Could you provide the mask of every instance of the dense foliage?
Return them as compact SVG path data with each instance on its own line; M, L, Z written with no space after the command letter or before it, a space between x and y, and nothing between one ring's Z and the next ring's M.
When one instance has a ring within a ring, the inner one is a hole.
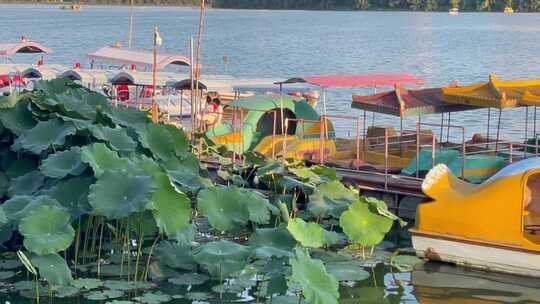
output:
M321 10L333 10L337 9L348 10L387 9L391 9L421 11L428 11L447 10L452 7L458 7L462 10L473 11L501 11L507 6L512 6L515 10L525 12L534 12L540 10L540 0L436 0L213 0L213 6L217 8L267 9L298 9Z
M355 271L346 272L349 261L366 258L365 247L372 252L397 220L382 201L360 197L357 191L342 184L333 169L321 166L304 167L301 163L267 160L251 154L245 156L246 166L221 168L213 176L197 159L210 153L226 164L227 157L213 154L220 149L207 145L191 146L187 134L171 125L150 123L147 113L132 108L113 107L105 96L87 90L69 80L37 81L34 91L0 97L0 271L0 287L31 297L50 294L59 297L83 296L94 301L128 297L142 303L166 302L176 296L200 299L204 295L193 293L175 295L151 291L137 297L126 293L130 290L147 290L157 287L146 280L166 281L172 284L194 286L213 279L220 294L225 289L239 292L257 286L259 295L272 302L274 297L288 296L295 304L302 296L311 304L338 304L339 282L364 280L370 276L357 263ZM21 273L23 267L36 278L32 283L22 274L23 281L15 282L10 279ZM223 283L229 278L235 278L235 286ZM344 250L338 258L330 249ZM400 268L407 264L398 260Z

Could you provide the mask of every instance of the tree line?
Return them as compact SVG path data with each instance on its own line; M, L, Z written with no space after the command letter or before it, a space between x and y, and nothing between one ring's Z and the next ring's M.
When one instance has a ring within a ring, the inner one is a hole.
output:
M320 10L382 10L387 9L402 10L425 11L444 11L454 7L464 11L503 11L505 7L512 7L514 10L522 12L535 12L540 11L540 0L213 0L212 7L221 8L254 9L297 9Z

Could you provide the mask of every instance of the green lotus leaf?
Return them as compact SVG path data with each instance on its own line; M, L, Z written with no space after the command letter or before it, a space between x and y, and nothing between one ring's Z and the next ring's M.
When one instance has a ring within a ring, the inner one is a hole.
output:
M162 232L169 236L173 236L180 232L185 226L187 226L191 218L191 200L183 193L177 190L171 183L168 176L163 173L159 173L153 176L157 189L153 195L151 200L152 204L151 208L156 222L161 232Z
M329 216L336 218L340 217L341 213L348 209L350 204L358 199L358 194L345 187L340 181L332 181L330 182L324 183L318 186L309 198L308 210L317 217L322 218Z
M19 195L32 195L37 191L44 185L45 177L38 171L32 171L22 176L16 178L12 180L8 189L8 196L13 197Z
M29 102L24 100L18 102L14 108L0 110L0 122L5 128L9 130L14 134L18 136L23 133L33 128L37 124L33 119L32 113L29 109Z
M0 198L2 198L6 193L8 189L9 185L9 181L5 173L0 171Z
M302 293L308 302L314 304L327 304L338 303L339 295L338 289L339 285L338 281L328 273L322 261L311 258L308 252L300 248L296 248L294 257L290 258L290 263L292 267L292 274L291 279L300 285Z
M184 246L191 246L191 245L194 241L197 233L197 229L194 224L188 224L172 238L170 239L173 239L178 243Z
M45 255L64 250L70 246L73 240L75 232L73 228L70 224L70 215L64 210L57 207L44 205L36 207L26 216L20 221L19 228L20 233L24 236L24 245L28 250L40 255Z
M381 242L386 234L391 229L393 222L393 220L385 216L380 215L374 206L362 198L352 204L347 211L343 212L340 218L340 225L351 242L364 246L374 246Z
M73 219L76 219L80 216L87 213L92 209L88 202L89 187L94 181L93 177L80 176L62 180L45 190L42 190L38 193L43 195L48 196L56 200L65 208L69 211Z
M283 257L292 255L292 250L296 244L296 242L287 229L280 227L275 228L260 228L255 231L250 238L250 246L258 258Z
M0 109L7 109L15 107L15 106L22 97L20 96L18 92L15 91L10 94L11 95L6 96L0 95Z
M124 296L124 292L119 290L104 290L102 291L92 291L86 294L85 293L85 298L89 300L93 300L97 301L111 299L119 298Z
M144 112L137 109L124 107L113 107L107 111L107 115L110 117L113 122L119 125L126 127L130 127L134 129L144 129L149 122L148 114Z
M271 299L271 303L274 304L296 304L301 303L301 299L299 297L286 295L279 295L281 296L272 297Z
M198 301L203 301L208 300L213 298L213 297L210 293L204 292L189 292L185 294L185 297L191 300ZM197 303L199 302L194 302Z
M158 292L147 292L143 294L144 295L138 297L134 297L133 299L140 303L147 304L158 304L168 302L172 300L172 298L170 295L162 293L161 291L156 291Z
M242 199L242 195L238 187L230 186L232 187L214 188L207 188L200 191L197 198L198 208L202 215L206 216L213 228L222 231L231 231L244 226L248 223L249 217L249 211L244 206Z
M16 159L9 161L9 165L6 166L5 174L9 179L13 179L24 175L34 170L38 169L38 162L31 158L26 157L23 159Z
M54 296L58 298L66 298L73 297L79 294L79 289L72 286L66 285L58 287L54 290L55 292Z
M104 111L110 112L110 104L106 97L101 94L84 90L73 90L72 94L61 94L55 95L57 105L65 115L70 117L81 118L93 121L96 120L97 114L100 111Z
M13 277L17 274L13 271L0 271L0 281L3 280L5 280Z
M189 146L187 137L184 132L171 125L155 124L148 124L145 129L138 130L139 135L139 139L143 147L147 148L153 153L155 157L163 160L167 160L181 155L189 151Z
M128 159L120 158L116 152L109 149L105 144L101 143L96 143L91 145L85 146L81 148L81 157L82 161L89 164L92 168L96 177L100 176L107 170L113 170L124 169L128 167Z
M247 206L250 221L260 224L268 224L272 213L276 216L280 215L280 210L269 202L261 193L255 190L250 189L240 188L240 193L241 191L243 197L241 199L245 206Z
M55 78L57 79L47 80L48 81L42 80L38 81L34 83L34 90L43 92L45 96L53 96L67 92L79 87L81 87L72 81L64 78Z
M56 178L60 179L65 177L70 174L74 176L79 175L86 169L87 165L81 161L81 151L79 147L73 147L69 150L56 152L45 159L40 167L42 174L49 177Z
M319 225L315 223L310 223L306 222L300 218L295 218L289 220L287 227L288 230L291 234L301 245L305 247L320 248L326 244L325 237L325 230Z
M317 165L309 167L310 170L321 177L325 182L339 180L339 178L337 175L336 169L320 165Z
M135 233L143 236L144 237L150 236L151 237L155 236L158 232L158 228L155 221L154 217L150 211L146 210L139 213L132 213L128 218L131 230ZM148 209L148 204L147 207Z
M201 177L198 172L194 172L186 170L171 170L167 171L172 181L179 185L181 188L187 192L193 193L197 193L201 189L208 187L212 187L213 185L212 181L209 179Z
M401 272L410 272L414 270L416 266L423 264L424 262L423 260L415 256L409 255L393 255L390 261L390 264Z
M161 264L163 264L172 268L178 268L186 270L193 270L196 266L191 253L191 247L169 241L161 241L155 251L155 255Z
M135 212L143 211L151 200L152 196L156 190L156 186L152 177L144 175L133 175L133 173L125 170L117 170L115 171L107 171L100 176L95 184L90 187L90 192L88 198L90 204L94 209L97 214L102 215L110 219L118 219L126 217Z
M368 272L360 265L353 264L349 262L332 262L325 265L328 270L329 274L336 278L339 281L358 281L366 279L370 277L370 273Z
M375 206L376 209L379 214L395 221L398 221L401 227L405 227L407 224L407 222L401 219L401 218L394 214L389 210L388 211L388 206L385 201L370 197L363 197L362 199L371 204Z
M107 142L110 147L114 150L124 152L131 152L137 147L137 143L128 135L126 129L122 128L110 128L105 126L99 125L93 125L90 129L92 136L100 140Z
M173 278L169 278L168 282L175 285L200 285L204 283L210 279L207 275L195 273L186 273Z
M45 278L49 283L49 284L54 286L58 285L62 286L67 285L73 281L73 279L70 268L68 266L66 261L61 256L56 253L52 253L54 254L49 254L37 256L33 256L31 259L32 264L36 266L38 269L40 277Z
M290 172L301 179L302 181L310 183L315 185L319 184L323 182L323 179L317 174L313 172L310 168L305 167L301 167L299 168L288 168L289 173Z
M249 247L240 245L226 240L222 240L204 244L193 251L193 259L214 277L222 277L242 270L247 263L247 259L250 254Z
M127 291L134 290L140 290L149 289L155 287L155 285L149 282L139 281L134 281L112 280L105 280L104 284L108 289L115 290Z
M56 200L46 196L16 196L4 202L0 207L4 212L9 222L12 222L17 225L19 224L19 220L27 216L36 208L42 206L49 206L61 208L63 207Z
M9 221L3 209L4 208L0 208L0 228L9 222Z
M77 279L72 281L70 284L75 287L79 289L83 289L88 290L96 289L101 287L105 284L101 280L92 278L79 278Z
M67 136L75 134L76 130L73 124L61 121L60 119L53 119L42 122L39 122L35 127L22 133L15 141L12 147L13 151L21 151L23 150L38 154L48 149L52 146L54 147L63 145Z

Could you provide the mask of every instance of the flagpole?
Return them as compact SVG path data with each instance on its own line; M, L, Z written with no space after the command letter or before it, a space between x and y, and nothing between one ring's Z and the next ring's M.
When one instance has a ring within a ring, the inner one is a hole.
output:
M133 25L133 16L134 12L133 3L134 5L133 0L130 0L130 13L129 24L128 43L128 48L131 48L132 46Z
M195 74L195 91L199 99L199 110L202 110L202 95L199 91L199 81L201 73L202 68L201 67L201 52L202 38L204 27L204 18L205 4L206 0L201 0L200 5L200 16L198 32L197 43L196 57ZM192 93L193 95L193 90Z
M159 117L159 111L158 106L156 100L156 81L157 59L158 37L158 29L159 28L155 27L154 32L154 40L153 55L152 78L152 108L151 106L152 122L154 123L158 123Z

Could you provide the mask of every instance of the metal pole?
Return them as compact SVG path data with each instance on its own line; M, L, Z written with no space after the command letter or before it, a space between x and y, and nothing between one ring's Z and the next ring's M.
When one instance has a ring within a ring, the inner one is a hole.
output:
M191 105L190 109L191 113L191 125L192 133L191 137L192 141L192 146L196 145L195 144L195 135L194 137L195 130L196 118L195 105L195 101L193 93L194 93L194 61L193 54L194 56L193 43L193 38L191 35L190 40L189 46L190 52L190 93Z
M418 179L419 175L419 169L420 163L419 165L420 158L419 153L420 155L420 121L419 119L417 124L416 139L416 176Z
M132 41L133 29L133 25L134 5L133 0L130 0L130 14L129 21L128 40L128 48L132 48Z
M496 147L496 152L498 152L498 148L500 135L500 129L502 113L502 109L503 108L499 109L499 115L497 129Z
M201 54L202 42L202 38L204 27L204 19L205 5L206 1L202 0L204 1L200 1L200 14L198 31L197 44L196 57L196 61L195 70L196 68L195 76L196 80L195 85L195 91L198 96L199 92L199 79L201 72ZM199 111L203 110L202 109L202 93L199 97ZM193 95L193 90L192 93Z
M273 114L273 118L272 135L272 159L275 160L275 142L276 130L277 116L276 118L277 113L274 109Z
M442 141L443 138L443 131L444 117L444 113L445 112L441 113L441 120L440 133L440 137Z
M487 127L486 142L489 143L490 129L491 110L491 108L488 108L488 122Z
M320 164L323 164L324 162L324 128L323 124L324 116L320 117L320 152L319 150L320 155L319 156Z
M366 151L367 145L367 138L366 121L367 120L366 117L367 117L366 110L364 110L363 113L363 134L364 138L363 143L363 147L364 151Z
M159 117L159 110L158 105L156 99L156 83L157 65L158 33L158 29L156 26L154 29L154 42L153 55L152 78L152 87L153 85L152 92L152 119L153 123L158 123Z
M462 162L461 175L462 179L464 179L465 165L466 142L465 138L466 130L464 127L462 130Z
M447 130L447 140L445 141L450 142L449 138L450 130L451 116L451 112L449 112L448 115L448 121L447 125L448 123ZM442 141L442 138L441 139Z
M385 188L383 189L387 190L388 186L388 147L388 128L385 128L385 134L384 132L385 139L384 137L385 143L385 148L384 146L385 152Z
M355 167L357 168L359 166L360 162L360 119L358 116L357 120L356 139L356 162L357 162Z
M526 106L525 121L525 143L527 143L528 139L528 115L529 117L528 113L529 108L530 107Z

